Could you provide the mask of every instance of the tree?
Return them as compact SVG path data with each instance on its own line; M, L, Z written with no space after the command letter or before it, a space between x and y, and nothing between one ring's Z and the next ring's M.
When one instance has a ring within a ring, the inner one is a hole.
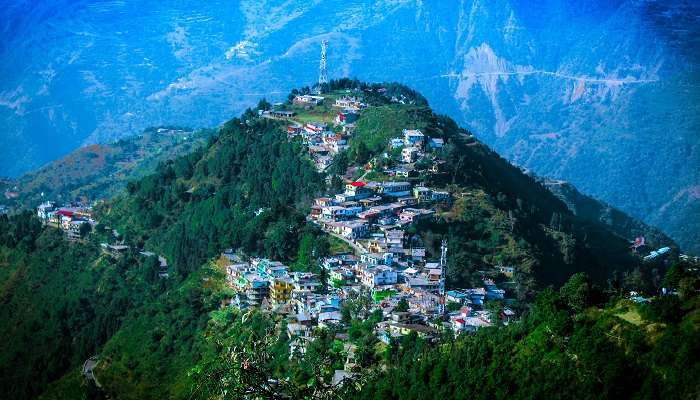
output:
M676 263L669 268L666 273L663 280L663 286L667 288L677 288L681 280L685 276L685 272L682 266Z
M354 150L354 159L356 163L360 164L364 164L370 159L371 155L370 150L367 145L364 141L360 141Z
M394 309L395 312L407 312L409 309L409 305L408 301L404 298L402 298L398 303Z
M583 311L588 306L590 298L590 284L588 275L582 272L581 272L573 275L568 280L560 289L560 294L562 298L567 304L570 307L577 313Z
M89 223L84 223L80 225L79 230L79 234L81 238L85 238L92 230L92 225Z

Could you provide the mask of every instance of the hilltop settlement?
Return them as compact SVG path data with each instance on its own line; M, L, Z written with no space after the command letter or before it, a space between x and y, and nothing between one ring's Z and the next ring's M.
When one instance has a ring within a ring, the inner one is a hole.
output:
M361 166L337 165L349 149L359 118L371 108L362 98L366 92L347 89L323 95L304 93L292 95L287 103L263 104L258 110L259 117L282 121L287 140L301 143L318 171L326 176L328 187L335 189L313 200L307 219L340 244L341 251L318 260L320 272L295 271L280 261L251 256L234 249L226 249L215 262L225 270L226 282L235 294L225 304L242 309L258 308L283 318L291 340L290 351L303 351L315 328L333 327L341 328L348 318L342 314L344 301L361 301L367 303L366 316L378 311L383 319L375 327L375 335L383 344L412 332L429 341L437 340L445 330L457 335L496 325L506 325L515 320L514 299L508 295L518 268L514 265L487 265L479 272L481 285L470 287L450 287L446 284L449 252L449 242L442 240L439 254L431 255L422 243L416 224L448 212L456 199L470 197L470 193L446 187L432 187L425 183L431 175L439 174L444 161L440 152L446 144L444 138L427 134L411 125L401 128L399 135L388 137L382 145L385 150ZM83 204L71 204L61 207L52 202L45 202L36 209L41 220L64 231L68 240L77 241L86 236L96 224L90 207ZM130 249L122 242L102 243L103 251L116 257ZM168 278L168 262L163 256L159 256L161 278ZM410 96L390 96L391 103L411 104ZM661 256L670 250L666 247L649 253L644 260ZM373 95L388 96L382 87ZM139 251L142 256L154 256L153 252Z

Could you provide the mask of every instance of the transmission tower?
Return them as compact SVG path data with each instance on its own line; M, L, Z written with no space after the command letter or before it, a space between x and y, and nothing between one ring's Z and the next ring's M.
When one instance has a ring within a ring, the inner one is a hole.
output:
M321 45L321 54L319 66L319 74L317 90L316 89L317 94L322 94L322 86L327 83L326 63L327 57L327 48L328 40L322 40Z
M440 316L444 315L446 298L445 297L445 284L447 272L447 240L443 239L441 243L441 255L440 259L441 275L439 290L439 294L440 298L438 310Z

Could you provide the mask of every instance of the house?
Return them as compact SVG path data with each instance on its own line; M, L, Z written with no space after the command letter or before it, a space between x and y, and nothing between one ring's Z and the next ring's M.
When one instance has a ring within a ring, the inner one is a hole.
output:
M379 286L392 285L397 283L397 272L392 268L388 266L378 266L374 267L368 268L361 272L361 282L365 287L372 288Z
M430 138L427 144L429 148L434 149L439 149L443 147L444 145L444 139L440 138Z
M472 312L469 308L465 307L461 313L457 316L450 319L455 333L466 332L474 332L480 328L487 327L492 325L488 312L482 311Z
M299 95L294 98L293 101L294 104L304 106L316 106L322 103L325 98L321 96L309 95Z
M415 130L405 129L402 131L404 138L404 142L406 146L413 146L422 147L424 143L425 139L424 134L419 130Z
M389 230L385 231L385 235L387 242L388 247L398 246L402 246L404 237L404 231L399 229Z
M499 313L499 317L503 323L504 325L508 325L515 317L515 312L509 308L508 307L504 307L502 311Z
M356 217L361 211L363 207L357 206L349 206L345 207L341 206L330 206L322 209L323 216L326 217L328 212L332 213L332 216L330 216L330 219L336 219L334 220L343 219L347 219Z
M356 221L350 221L334 222L332 231L349 239L356 239L365 237L369 231L369 227L367 223L355 220Z
M324 171L331 165L333 160L332 157L328 156L319 156L314 159L314 164L315 162L316 167L320 172Z
M512 266L497 266L496 269L498 272L504 275L509 278L511 278L514 276L515 268Z
M421 262L425 259L426 253L426 249L424 248L412 248L411 251L411 259L415 262Z
M313 135L321 134L323 132L327 129L327 125L325 123L317 122L309 122L304 125L304 129L306 133Z
M359 200L372 197L373 191L367 187L366 188L366 183L358 181L347 183L344 191L346 201L349 200Z
M428 188L421 186L413 188L413 196L420 202L428 202L432 200L432 190Z
M407 277L405 284L407 288L414 289L421 289L430 290L434 288L435 286L433 282L431 282L424 278L419 276L414 277Z
M270 297L274 305L278 305L283 304L287 302L291 299L291 294L294 287L292 280L288 278L284 277L280 277L274 279L270 288Z
M399 216L399 220L403 223L413 223L431 216L434 214L433 210L424 209L406 208Z
M399 166L393 170L393 176L399 177L403 177L405 178L417 176L417 173L414 168L407 168L407 166Z
M654 251L651 251L649 255L646 256L642 259L645 261L650 261L655 259L662 255L666 254L667 253L671 250L670 247L663 247L659 249Z
M37 207L37 215L40 219L44 221L48 221L49 218L51 213L55 211L56 209L55 203L49 201L43 203Z
M65 232L67 236L68 240L77 240L81 238L80 232L81 228L84 224L89 224L88 220L80 219L73 219L62 225L62 227Z
M446 292L446 301L449 302L454 303L458 303L463 305L468 303L470 300L470 298L468 294L462 291L456 290L451 290Z
M335 120L336 124L341 125L350 124L355 122L358 118L358 114L354 110L350 109L346 109L341 111L336 114Z
M270 280L287 276L289 268L280 262L267 259L263 258L256 258L251 261L251 265L255 270L258 275L265 279L270 279Z
M367 106L358 99L354 97L344 97L346 96L336 99L334 106L345 109L349 109L358 110L366 107Z
M410 196L404 196L397 199L398 203L402 205L403 206L410 206L418 204L418 200L414 197Z
M399 138L391 138L389 144L390 144L390 148L393 149L400 148L404 146L404 142L403 139Z
M367 248L370 254L371 253L383 253L387 249L386 240L384 237L374 237L368 241L367 244Z
M354 276L352 271L344 267L338 267L330 271L329 276L332 282L340 284L344 284L353 280Z
M484 304L484 300L486 296L486 290L483 288L476 288L474 289L469 289L465 290L465 292L468 296L472 303L472 304L481 306Z
M381 201L381 197L377 196L372 196L364 199L360 199L359 202L362 206L367 208L372 207L376 205Z
M434 282L439 281L442 277L442 269L440 268L431 268L427 270L426 276L429 281Z
M287 132L288 136L292 136L301 135L304 129L302 125L298 124L294 123L296 124L291 124L287 126Z
M374 266L382 264L387 265L391 265L393 262L393 255L390 253L364 253L360 255L361 259L361 262L366 264L370 266Z
M378 334L378 337L383 343L388 344L394 339L407 335L412 332L414 332L420 337L428 340L432 340L437 336L438 332L435 328L426 325L418 324L406 324L389 321L384 321L377 324L376 330Z
M433 202L442 203L449 202L450 198L450 194L448 192L444 191L433 191L431 194L431 199Z
M486 279L484 282L484 287L486 291L486 300L499 300L504 299L505 295L505 290L498 288L494 281L490 279Z
M101 243L101 245L102 251L106 253L115 257L119 257L125 253L129 248L129 246L125 245L112 245L105 243Z
M405 163L412 163L416 161L418 157L419 153L419 149L416 147L410 146L412 147L406 147L402 149L402 161Z
M291 274L292 278L293 292L298 293L303 293L312 292L318 289L322 285L316 278L315 274L311 273L296 272L296 273Z
M333 141L330 146L331 153L336 154L340 153L340 152L345 150L348 148L347 141L344 139L338 139L340 140Z
M262 304L263 300L267 298L269 294L269 282L255 273L246 273L243 277L244 282L243 291L247 300L248 305L253 306L258 306Z
M269 111L269 115L273 118L278 119L288 119L292 118L295 114L293 111L283 110L271 110L273 111Z
M418 276L419 272L419 270L413 267L403 270L401 273L405 278L414 278Z
M326 197L322 197L315 199L316 206L317 205L322 207L335 205L334 201L332 198Z
M397 197L401 197L410 195L411 188L411 184L408 182L383 182L379 188L380 193L386 196Z
M322 312L318 314L318 323L320 327L327 327L332 325L339 324L342 320L342 314L338 311L332 311L330 312Z

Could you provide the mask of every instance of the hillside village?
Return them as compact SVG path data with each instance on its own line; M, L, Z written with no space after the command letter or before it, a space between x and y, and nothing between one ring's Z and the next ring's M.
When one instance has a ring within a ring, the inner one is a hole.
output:
M358 154L368 137L358 138L357 127L364 115L382 107L365 100L366 95L385 96L389 103L412 104L410 96L387 94L383 88L338 90L322 94L300 93L291 95L286 103L269 104L263 101L258 107L258 117L275 121L289 142L298 144L318 172L326 180L326 191L308 203L306 223L314 226L335 244L329 256L311 258L313 265L290 265L278 260L250 255L240 249L225 249L212 263L222 272L229 291L221 305L242 310L259 310L275 319L288 336L288 354L304 354L321 331L333 332L335 342L342 343L345 362L342 369L334 369L333 385L357 374L356 341L350 338L354 321L372 319L371 336L388 347L407 335L416 336L427 342L439 342L446 334L450 337L471 334L485 327L507 325L517 321L521 308L515 300L517 265L483 263L478 270L478 280L467 286L455 285L449 275L450 243L442 237L438 253L423 240L422 226L436 223L454 213L455 202L474 200L470 189L454 185L436 186L446 164L444 148L449 145L442 136L428 134L416 124L394 124L394 131L372 134L371 140L380 141L366 161L357 163ZM54 201L47 201L38 206L35 213L43 223L61 230L68 241L83 243L94 229L106 232L109 242L99 243L102 254L118 259L128 254L154 258L155 279L167 280L172 272L165 256L128 243L116 232L99 224L91 205L71 202L59 207ZM667 255L669 247L638 254L643 262L652 262ZM636 253L646 245L642 236L629 247ZM642 303L650 301L632 291L630 301Z
M293 339L290 351L303 351L315 327L342 327L349 319L341 312L346 301L366 303L366 315L380 311L383 320L376 326L375 336L387 345L394 338L414 333L430 341L435 340L446 330L459 334L473 332L483 327L509 324L516 316L507 290L516 271L516 266L499 265L482 270L481 285L474 287L446 287L449 244L443 240L440 254L430 255L413 228L421 221L428 221L449 210L455 199L469 194L426 185L429 175L438 174L444 161L440 157L445 141L440 137L430 137L414 127L404 127L384 143L385 151L362 166L331 172L338 155L349 152L358 119L370 108L359 91L342 90L323 95L297 94L286 103L278 103L258 110L260 117L282 121L288 141L300 141L318 171L326 175L328 186L336 188L313 201L306 219L341 244L342 250L319 260L320 273L296 271L279 261L249 256L233 249L224 250L217 261L225 272L227 285L236 293L226 304L241 309L260 308L286 319L287 334ZM96 226L91 207L84 204L67 204L61 207L49 201L37 207L37 215L45 223L62 230L69 241L81 241ZM118 258L131 247L117 240L114 244L102 243L102 252ZM168 278L168 263L164 256L158 256L160 278ZM663 255L669 249L663 248L646 256L645 260ZM411 103L410 98L392 96L390 102ZM139 251L142 256L155 256L153 252Z
M491 277L499 274L512 279L515 267L501 266L484 274L481 287L446 288L448 244L443 242L440 258L431 257L424 247L412 245L417 241L406 233L406 229L419 221L434 218L436 214L448 209L455 195L444 189L420 184L427 174L438 173L442 161L438 152L445 144L443 138L426 136L421 130L406 127L386 143L386 153L359 169L348 168L348 172L339 176L327 173L328 184L338 178L343 179L342 189L315 199L306 219L345 244L350 251L320 260L321 273L295 272L279 261L248 257L231 250L222 253L220 260L225 269L228 283L237 293L230 303L238 308L261 307L286 318L288 334L295 339L292 347L302 349L311 336L314 327L339 326L348 321L341 313L343 301L365 298L369 303L368 314L378 309L384 317L375 330L378 339L387 344L394 338L413 332L429 340L436 340L445 329L458 334L497 324L508 324L516 315L507 305L506 290L499 288ZM343 91L329 95L299 94L286 104L280 103L259 112L259 116L286 121L287 140L300 140L319 172L328 172L336 156L348 150L359 118L368 107L358 92ZM380 164L381 180L367 178L371 176ZM392 102L411 101L404 98L392 97Z

